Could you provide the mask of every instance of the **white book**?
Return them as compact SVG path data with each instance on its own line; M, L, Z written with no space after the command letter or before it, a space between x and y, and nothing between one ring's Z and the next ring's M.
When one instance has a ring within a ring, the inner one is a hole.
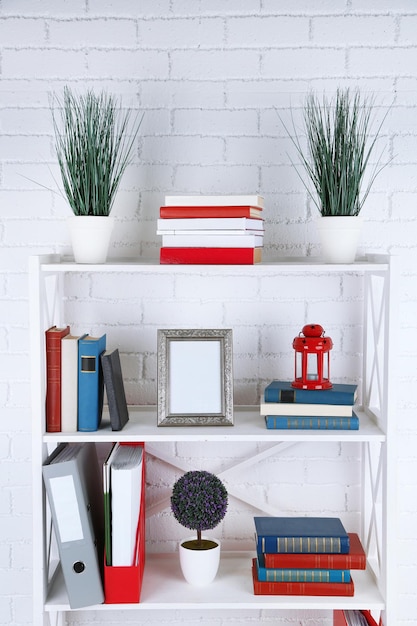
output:
M263 234L256 235L252 234L226 235L197 235L193 234L171 235L166 234L162 236L162 243L163 247L199 247L238 248L262 247L263 243Z
M248 229L244 230L240 229L212 230L201 229L195 230L183 229L185 230L168 230L165 229L161 230L157 230L157 235L184 235L189 237L202 236L226 236L249 235L263 236L263 231L257 230Z
M111 460L110 469L111 511L112 519L111 524L112 566L131 566L134 560L136 536L139 518L141 497L143 450L142 446L126 445L120 445Z
M267 415L288 416L311 417L351 417L353 412L353 407L349 405L309 404L297 403L284 403L262 402L260 404L260 415Z
M248 230L264 231L264 221L260 219L256 219L241 217L243 218L175 218L171 219L167 218L159 218L157 221L157 234L164 234L164 232L192 230L190 231L203 230L222 230L220 231L231 230L235 231L238 230L244 232Z
M165 206L248 206L264 208L264 198L259 195L169 195L165 197Z
M61 432L77 432L78 423L78 343L80 337L68 334L62 338L61 343Z

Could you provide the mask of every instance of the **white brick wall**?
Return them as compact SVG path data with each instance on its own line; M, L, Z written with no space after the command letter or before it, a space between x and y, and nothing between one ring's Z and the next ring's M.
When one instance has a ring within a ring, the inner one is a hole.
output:
M288 122L290 105L298 110L308 89L331 92L339 85L357 85L366 93L374 93L382 111L391 105L383 132L388 142L387 157L394 159L379 177L364 209L365 225L361 243L362 249L400 254L402 273L399 290L398 428L399 432L398 539L398 626L414 624L417 606L416 471L415 385L417 380L413 337L416 330L417 148L417 5L414 0L229 0L117 0L0 0L0 419L0 624L31 625L30 408L28 350L27 262L29 254L70 251L65 219L69 213L64 199L36 183L52 188L57 177L49 102L50 94L68 84L76 88L103 87L122 97L125 104L145 112L136 160L127 173L113 211L118 220L111 254L156 257L160 239L155 234L156 214L166 192L262 193L266 199L267 251L272 256L318 253L318 242L313 223L315 211L290 163L291 147L274 109ZM334 340L334 375L339 379L355 377L361 322L356 316L354 280L348 277L284 283L273 278L236 277L233 290L220 274L213 285L202 276L196 284L186 273L175 278L142 276L133 301L125 301L132 288L126 276L113 278L110 288L105 280L69 280L68 322L75 328L97 330L97 310L106 310L108 339L123 349L129 399L155 402L155 339L158 326L228 326L234 328L236 393L240 402L256 402L261 383L276 375L288 376L292 338L306 321L321 320ZM263 469L239 477L241 489L293 510L308 508L323 511L321 494L325 488L327 509L340 513L353 529L357 523L359 477L353 472L348 487L341 475L357 451L346 446L318 449L316 459L307 466L305 450L293 448L265 466L285 478L268 489ZM214 611L208 616L164 613L71 615L71 624L95 623L199 624L224 626L233 616ZM249 454L247 447L224 451L199 445L190 450L180 445L175 452L217 470L233 456ZM234 546L251 535L250 512L234 503L221 531ZM166 512L155 519L148 533L153 549L170 549L181 532ZM173 475L151 463L155 486L150 499L169 493ZM235 612L233 624L281 623L281 615ZM329 623L328 614L304 613L295 623ZM273 299L274 290L286 294L279 306ZM327 299L320 297L325 280Z

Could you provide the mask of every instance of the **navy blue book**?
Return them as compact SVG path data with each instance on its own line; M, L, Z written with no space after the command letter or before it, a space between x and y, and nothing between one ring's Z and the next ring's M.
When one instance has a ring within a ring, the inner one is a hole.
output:
M349 405L354 405L357 398L357 384L334 384L331 389L318 390L296 389L291 386L291 382L286 381L274 380L265 388L264 395L264 401L274 403L295 403L318 404Z
M314 553L345 554L349 553L349 537L340 519L327 517L254 517L256 532L256 548L258 553Z

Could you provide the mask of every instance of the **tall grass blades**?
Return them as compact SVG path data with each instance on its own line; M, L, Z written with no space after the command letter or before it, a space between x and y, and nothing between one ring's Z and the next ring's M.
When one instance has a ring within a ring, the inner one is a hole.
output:
M372 123L373 101L361 100L358 90L352 96L349 89L338 89L334 100L329 101L324 96L322 102L313 94L307 96L304 111L304 120L308 152L307 157L302 149L298 136L288 133L299 154L303 166L311 182L316 193L312 193L311 189L300 176L309 194L322 216L353 216L359 214L376 177L386 164L380 165L380 158L374 166L364 189L361 194L364 177L377 141L384 118L371 139L370 134Z
M104 92L97 95L90 91L83 95L77 95L65 86L62 103L56 98L52 111L55 139L55 145L64 191L74 215L109 216L120 181L133 156L133 149L140 125L135 117L133 128L130 129L131 111L123 112L115 97Z

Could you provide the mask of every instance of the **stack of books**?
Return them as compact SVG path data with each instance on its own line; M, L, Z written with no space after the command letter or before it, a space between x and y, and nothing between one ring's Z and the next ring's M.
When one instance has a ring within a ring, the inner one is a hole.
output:
M195 196L165 196L165 206L160 207L160 217L157 222L157 234L162 236L162 247L160 251L160 264L252 264L261 262L264 231L264 222L262 216L264 202L262 197L257 195Z
M354 586L350 569L366 569L366 556L358 535L354 533L347 533L339 518L323 517L255 517L257 557L252 561L252 574L254 595L301 595L324 596L354 596Z
M106 389L112 430L121 430L128 421L128 413L118 349L106 350L106 334L94 338L87 333L80 335L72 335L68 325L61 328L53 326L45 331L46 363L46 432L90 432L98 430L101 422L104 396L104 388Z
M332 389L318 390L294 389L289 381L274 380L265 388L263 398L260 404L260 414L265 416L266 429L313 429L336 430L359 430L359 419L353 408L357 399L357 384L333 384Z

